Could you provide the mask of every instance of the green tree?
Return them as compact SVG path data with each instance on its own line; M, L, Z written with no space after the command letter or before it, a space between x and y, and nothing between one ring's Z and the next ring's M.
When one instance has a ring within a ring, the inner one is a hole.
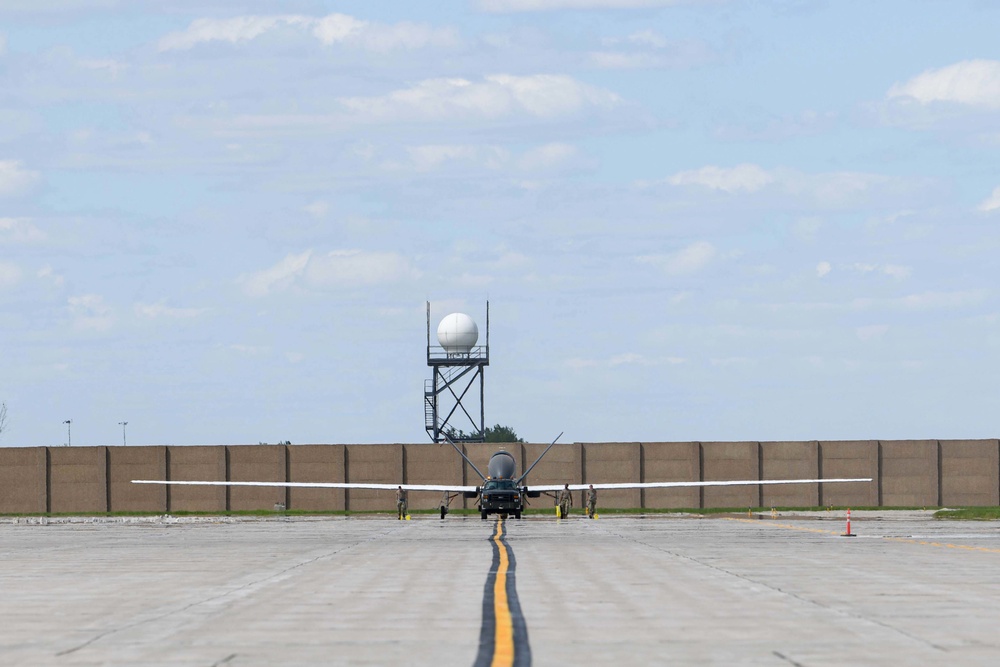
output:
M495 426L486 428L484 434L486 443L521 443L525 441L517 435L516 431L512 427L496 424Z

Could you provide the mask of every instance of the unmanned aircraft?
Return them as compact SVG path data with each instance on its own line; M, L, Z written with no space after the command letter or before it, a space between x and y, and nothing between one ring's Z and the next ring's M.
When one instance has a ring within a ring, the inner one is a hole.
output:
M707 481L691 482L634 482L528 486L525 481L528 475L563 434L560 433L522 475L516 476L516 462L512 454L504 450L497 451L490 457L485 476L447 435L448 442L479 476L483 482L481 486L414 484L315 482L200 481L166 480L131 480L137 484L312 488L361 489L420 491L461 494L466 498L476 498L481 517L484 521L491 513L520 519L527 498L539 498L543 493L550 494L568 487L570 491L587 490L591 485L595 489L637 489L695 487L864 482L872 482L871 478ZM443 508L442 519L446 512Z

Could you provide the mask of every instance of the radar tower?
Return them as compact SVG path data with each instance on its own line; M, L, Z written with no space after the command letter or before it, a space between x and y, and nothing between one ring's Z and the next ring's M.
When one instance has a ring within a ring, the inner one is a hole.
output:
M485 345L477 346L479 332L476 323L465 313L451 313L441 320L437 330L438 346L431 346L431 304L427 301L427 364L432 370L432 379L424 381L425 429L433 442L444 442L447 435L454 441L481 442L485 441L484 370L489 364L489 301L486 305L486 330ZM478 407L476 392L472 391L478 380Z

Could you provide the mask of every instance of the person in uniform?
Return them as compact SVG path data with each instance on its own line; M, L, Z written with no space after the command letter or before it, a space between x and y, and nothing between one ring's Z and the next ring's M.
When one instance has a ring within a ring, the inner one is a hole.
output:
M400 520L404 519L407 514L407 493L400 485L397 490L397 507L398 519Z
M567 483L564 487L564 489L559 492L557 499L557 503L560 509L560 517L564 518L568 518L569 514L569 510L572 506L572 495Z
M594 518L595 514L597 498L597 491L591 483L587 495L587 516L592 519Z

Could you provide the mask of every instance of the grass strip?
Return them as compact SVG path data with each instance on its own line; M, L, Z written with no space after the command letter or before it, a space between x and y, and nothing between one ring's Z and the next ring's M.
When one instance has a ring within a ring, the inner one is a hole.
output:
M160 516L195 517L200 516L351 516L394 515L396 510L320 510L290 509L277 511L272 509L209 511L169 511L62 512L58 513L0 513L0 517L127 517ZM671 514L724 515L755 513L769 513L772 509L779 512L844 512L849 508L841 506L780 507L741 508L598 508L598 514L607 515ZM970 519L985 520L1000 519L1000 507L971 507L958 509L942 509L935 513L935 518L950 519ZM854 506L849 509L859 511L927 510L927 507L896 507ZM554 516L553 508L531 508L524 510L523 514L531 516ZM449 515L476 516L480 510L472 509L449 509ZM410 515L439 515L439 508L427 509L410 509ZM583 515L582 510L573 510L572 515Z

